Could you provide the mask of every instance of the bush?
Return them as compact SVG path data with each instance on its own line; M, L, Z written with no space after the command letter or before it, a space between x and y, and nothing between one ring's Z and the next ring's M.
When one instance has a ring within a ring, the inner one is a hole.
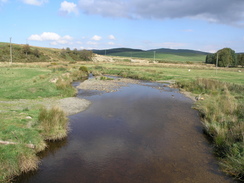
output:
M87 67L83 66L80 66L79 70L84 72L88 73L88 71Z

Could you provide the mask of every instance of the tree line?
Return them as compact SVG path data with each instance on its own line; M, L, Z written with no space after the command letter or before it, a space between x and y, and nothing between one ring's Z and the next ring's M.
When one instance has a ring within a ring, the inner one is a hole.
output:
M216 53L212 54L207 54L205 62L208 64L214 64L218 66L219 67L237 67L238 65L242 65L240 66L244 67L244 55L243 53L237 54L236 55L235 51L230 48L225 48L218 50Z
M65 60L81 61L79 60L86 61L92 61L93 55L94 55L92 51L87 50L83 49L84 50L79 50L75 48L76 49L72 50L68 47L66 49L62 49L60 54L62 58L67 59Z

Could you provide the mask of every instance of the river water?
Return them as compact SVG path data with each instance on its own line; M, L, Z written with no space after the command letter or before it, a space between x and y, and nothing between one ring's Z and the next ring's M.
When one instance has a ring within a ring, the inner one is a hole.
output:
M72 129L67 138L59 142L50 143L50 147L44 152L40 154L42 162L38 170L18 177L15 182L27 183L207 183L229 183L234 181L221 173L216 160L212 154L212 149L202 133L202 127L198 112L191 108L193 103L190 99L186 98L175 89L168 88L162 84L150 83L144 83L139 85L135 84L122 88L118 91L113 93L100 93L96 91L79 91L78 97L85 98L93 102L87 110L69 117Z

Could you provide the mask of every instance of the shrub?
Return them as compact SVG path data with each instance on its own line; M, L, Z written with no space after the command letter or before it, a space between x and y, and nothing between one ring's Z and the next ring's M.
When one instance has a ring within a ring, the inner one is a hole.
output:
M88 73L88 71L87 67L83 66L80 66L79 70L84 72Z

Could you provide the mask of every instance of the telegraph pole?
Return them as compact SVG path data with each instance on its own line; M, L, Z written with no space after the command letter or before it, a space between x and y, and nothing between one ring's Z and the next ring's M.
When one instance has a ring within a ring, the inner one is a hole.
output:
M217 53L216 66L216 75L217 73L218 61L218 51Z
M11 41L12 37L10 37L10 64L12 64L12 46Z
M155 61L155 55L156 51L154 51L154 63Z

